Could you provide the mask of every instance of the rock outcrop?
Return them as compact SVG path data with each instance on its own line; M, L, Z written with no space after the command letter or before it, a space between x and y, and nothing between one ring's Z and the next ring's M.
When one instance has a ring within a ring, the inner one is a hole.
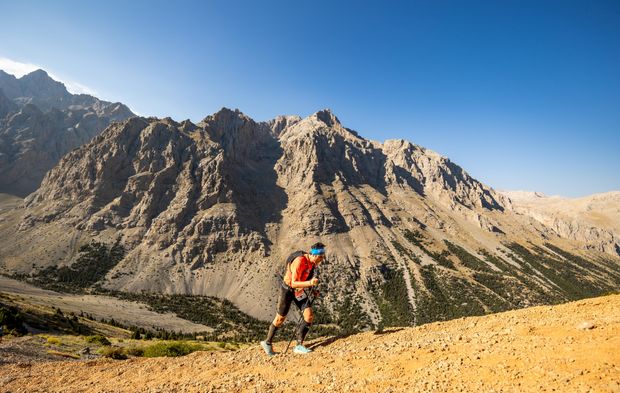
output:
M0 192L14 194L22 197L37 189L45 173L55 165L63 155L89 141L114 121L121 121L133 116L132 112L123 104L106 102L85 94L75 95L68 92L63 84L52 79L42 70L35 71L18 79L0 70Z

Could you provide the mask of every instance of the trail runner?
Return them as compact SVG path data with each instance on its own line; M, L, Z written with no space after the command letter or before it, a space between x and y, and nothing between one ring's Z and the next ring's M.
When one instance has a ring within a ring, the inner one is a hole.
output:
M297 345L293 348L293 352L297 354L307 354L313 351L302 344L313 321L313 312L311 307L306 289L318 285L318 278L314 277L315 269L322 261L325 255L325 245L321 243L315 243L311 248L309 253L303 252L294 253L288 258L295 257L290 263L287 263L286 271L282 281L276 316L270 326L266 340L260 342L261 346L268 356L274 356L272 345L272 341L277 331L284 322L293 302L303 315L303 320L299 325L296 333Z

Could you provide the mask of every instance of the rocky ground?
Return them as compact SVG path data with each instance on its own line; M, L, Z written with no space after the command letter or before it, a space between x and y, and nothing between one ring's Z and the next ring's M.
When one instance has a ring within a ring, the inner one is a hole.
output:
M0 344L0 364L27 364L33 362L59 361L59 356L47 352L47 348L44 347L44 340L42 337L29 335L12 339L4 339Z
M620 392L620 295L612 295L556 306L537 307L481 317L473 317L403 329L390 329L381 334L370 332L343 338L319 339L308 344L315 350L310 356L300 356L289 353L267 358L257 345L240 351L225 353L197 352L182 358L133 359L118 361L100 359L81 362L17 363L0 366L0 391L5 392L260 392L311 391L319 392L352 391L410 392L414 391L523 392ZM282 351L287 343L276 343L276 350Z

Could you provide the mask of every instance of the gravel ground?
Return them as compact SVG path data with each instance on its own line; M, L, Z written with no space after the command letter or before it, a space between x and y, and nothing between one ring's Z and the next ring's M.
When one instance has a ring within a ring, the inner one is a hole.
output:
M620 294L555 306L536 307L481 317L473 317L403 329L392 329L382 334L366 333L339 339L318 339L308 344L316 351L306 356L287 354L268 359L257 345L240 351L225 353L197 352L182 358L132 359L121 361L102 359L80 362L28 363L0 365L0 391L5 392L284 392L303 391L326 392L553 392L620 392ZM276 343L276 350L283 350L287 342Z

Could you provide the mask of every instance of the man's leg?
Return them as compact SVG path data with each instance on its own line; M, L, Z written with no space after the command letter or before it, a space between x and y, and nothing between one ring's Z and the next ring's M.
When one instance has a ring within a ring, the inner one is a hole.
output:
M279 299L277 309L277 313L271 325L270 326L266 340L260 343L265 352L270 356L274 355L272 347L272 341L277 331L282 324L285 320L289 310L294 297L292 294L292 292L284 288L282 288Z
M274 336L277 331L281 326L285 320L287 316L283 316L278 313L277 313L271 325L270 326L268 334L266 340L267 343L271 344Z
M277 307L277 313L269 329L268 335L266 341L270 345L276 332L285 320L288 313L290 309L291 303L293 302L294 298L293 292L283 287L281 289Z
M303 346L303 342L306 336L313 321L313 313L311 308L308 307L303 310L303 319L302 323L298 326L297 335L297 344L293 351L294 353L301 354L307 354L313 351Z
M303 321L299 326L297 332L297 344L302 345L305 338L313 321L313 313L311 308L309 306L303 310Z

